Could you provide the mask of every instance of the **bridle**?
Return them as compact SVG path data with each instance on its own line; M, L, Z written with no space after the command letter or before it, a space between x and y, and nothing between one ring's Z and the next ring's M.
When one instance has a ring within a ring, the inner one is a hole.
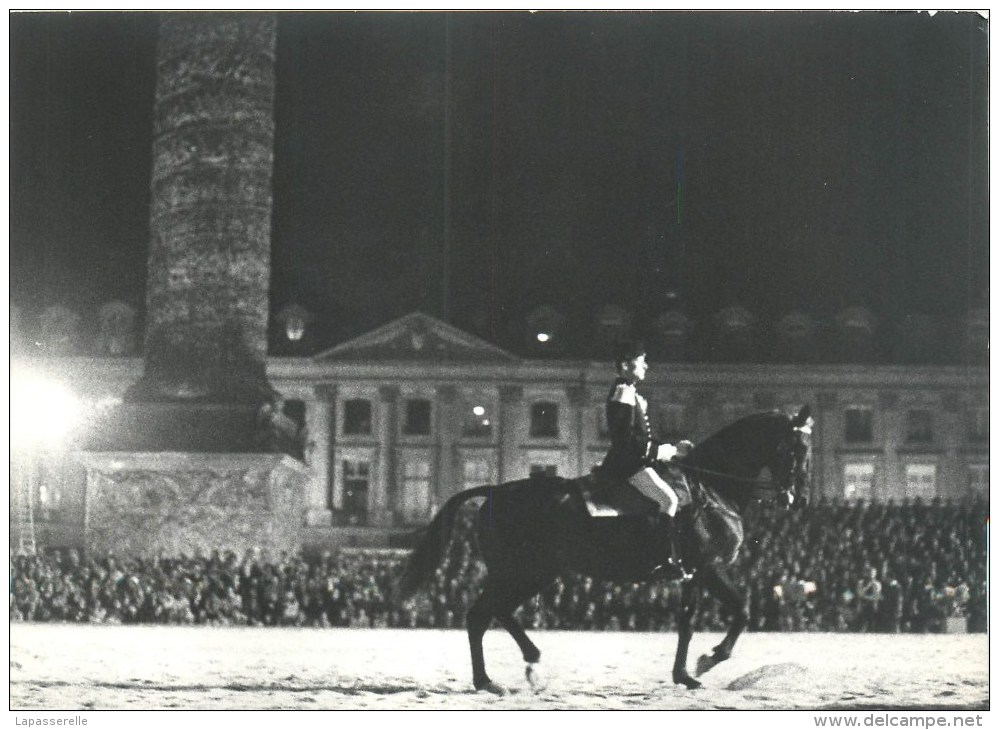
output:
M783 439L778 446L776 463L781 466L771 469L772 477L768 479L748 478L686 464L681 461L673 461L672 465L685 471L705 475L713 476L775 492L777 496L777 501L786 507L790 507L797 499L797 495L806 485L810 467L812 422L810 418L804 425L793 427L790 435Z
M779 444L776 473L777 477L774 487L777 491L777 501L785 507L792 506L807 485L808 475L810 470L812 422L809 418L804 425L793 426L790 435Z

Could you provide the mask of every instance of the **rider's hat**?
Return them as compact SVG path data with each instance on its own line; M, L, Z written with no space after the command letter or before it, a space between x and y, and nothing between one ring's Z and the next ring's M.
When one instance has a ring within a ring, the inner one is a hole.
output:
M646 349L644 344L641 340L631 339L622 339L617 342L615 346L615 362L622 362L634 359L646 354Z

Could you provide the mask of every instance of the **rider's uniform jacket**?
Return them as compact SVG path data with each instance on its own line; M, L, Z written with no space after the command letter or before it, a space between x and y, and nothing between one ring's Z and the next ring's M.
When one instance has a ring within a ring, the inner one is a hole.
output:
M628 478L645 467L655 463L660 443L652 438L646 400L638 394L634 382L618 377L611 389L606 402L606 417L611 440L611 446L601 466L601 470L611 476L619 478Z

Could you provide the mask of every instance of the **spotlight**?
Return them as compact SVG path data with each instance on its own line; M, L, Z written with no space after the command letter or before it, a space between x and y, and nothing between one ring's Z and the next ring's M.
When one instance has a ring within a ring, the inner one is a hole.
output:
M10 411L12 444L22 447L55 445L65 440L80 421L82 416L82 407L78 399L63 383L24 373L12 373Z

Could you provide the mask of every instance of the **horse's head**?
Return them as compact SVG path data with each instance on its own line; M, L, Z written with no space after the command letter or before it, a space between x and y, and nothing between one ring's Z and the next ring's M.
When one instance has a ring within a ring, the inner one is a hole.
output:
M779 441L774 463L770 469L778 490L778 502L786 507L807 505L807 496L805 492L808 482L811 464L812 425L813 421L810 415L810 408L806 405L788 422L788 433Z

